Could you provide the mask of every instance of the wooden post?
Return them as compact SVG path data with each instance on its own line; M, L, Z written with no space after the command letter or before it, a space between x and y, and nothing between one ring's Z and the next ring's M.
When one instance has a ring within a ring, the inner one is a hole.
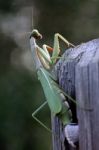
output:
M99 43L99 39L96 39L89 42L81 44L81 45L74 47L76 48L71 48L67 50L66 51L61 59L59 60L54 69L54 73L56 74L59 84L64 91L74 99L77 101L78 105L76 105L72 102L69 100L73 115L73 122L78 122L79 128L79 147L75 148L72 148L67 142L64 136L64 134L63 127L57 117L53 118L52 119L52 127L53 131L57 133L57 139L53 134L53 150L98 150L99 148L99 119L98 115L99 105L99 100L98 102L99 94ZM76 109L77 111L77 116L76 113Z
M86 53L85 51L81 59L77 65L76 68L76 78L75 82L76 86L76 98L80 106L81 106L86 109L80 109L80 107L78 107L78 116L80 132L79 136L80 150L99 150L99 119L98 115L99 111L99 39L95 40L94 40L85 44L86 48Z

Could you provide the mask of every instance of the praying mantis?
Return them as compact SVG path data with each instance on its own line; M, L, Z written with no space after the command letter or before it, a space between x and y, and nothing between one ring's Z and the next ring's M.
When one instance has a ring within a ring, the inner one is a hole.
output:
M54 36L54 43L53 48L49 46L44 44L42 47L42 48L37 45L37 40L38 40L42 39L42 35L40 34L38 30L34 29L35 30L32 30L30 37L30 44L33 58L37 74L38 78L38 79L41 83L46 99L46 101L38 108L34 111L32 115L35 120L39 123L45 128L49 131L51 132L51 130L44 125L36 116L37 112L38 113L47 103L49 107L52 114L53 115L58 117L61 121L64 127L65 131L66 132L67 132L66 128L72 121L72 114L68 103L65 99L65 96L67 96L61 89L57 83L56 79L53 76L49 71L51 68L56 62L59 57L60 51L60 45L59 43L61 39L68 47L74 47L74 45L66 40L63 36L58 33L57 32ZM73 147L75 146L73 142L69 139L68 135L66 135L69 145L70 143ZM52 53L52 56L50 56L49 51L53 52ZM77 129L78 131L78 128Z

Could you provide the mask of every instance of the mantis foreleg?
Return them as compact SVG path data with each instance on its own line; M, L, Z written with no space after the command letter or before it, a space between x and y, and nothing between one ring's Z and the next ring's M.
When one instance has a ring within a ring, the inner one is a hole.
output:
M30 36L30 40L32 36L34 39L34 41L33 41L35 44L34 48L36 53L35 55L38 57L41 63L45 69L50 69L53 64L55 64L55 63L57 59L57 58L61 58L59 57L60 49L60 45L59 40L62 40L68 47L70 46L74 47L75 46L71 43L66 40L68 39L66 39L61 35L58 33L57 32L54 36L54 44L53 48L49 46L44 44L43 47L44 48L39 47L36 43L36 39L41 39L42 37L42 35L37 31L39 30L34 29L31 34ZM52 56L50 57L49 51L52 51ZM36 68L38 68L37 66Z

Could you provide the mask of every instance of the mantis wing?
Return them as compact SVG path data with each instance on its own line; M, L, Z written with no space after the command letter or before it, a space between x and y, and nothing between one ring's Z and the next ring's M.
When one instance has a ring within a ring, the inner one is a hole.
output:
M62 110L62 103L60 94L60 90L57 85L51 77L51 76L45 69L41 67L37 72L38 76L38 78L40 81L43 88L44 93L47 101L48 101L48 104L52 113L56 115L57 114Z

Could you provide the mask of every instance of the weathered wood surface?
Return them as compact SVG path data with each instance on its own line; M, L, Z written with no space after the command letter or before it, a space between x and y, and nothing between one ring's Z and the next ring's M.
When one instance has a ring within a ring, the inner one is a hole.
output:
M99 39L95 40L93 40L93 41L86 44L88 45L85 45L86 53L85 51L82 57L76 67L76 78L75 82L76 88L76 98L79 103L83 108L90 109L92 110L87 111L89 110L80 109L78 106L78 116L80 132L80 150L99 150L99 116L98 118L99 110Z
M53 118L52 121L52 127L54 132L57 132L57 138L53 134L53 150L78 150L76 149L85 150L98 150L99 148L99 116L98 118L99 102L98 100L99 96L99 62L98 64L99 58L99 39L96 39L89 42L85 43L82 44L73 48L68 49L64 54L61 60L59 60L54 69L54 73L56 74L60 87L68 94L75 99L76 99L79 106L77 104L77 116L76 113L75 104L73 104L70 100L71 109L72 107L73 117L73 122L77 122L78 119L78 122L80 131L79 134L79 148L73 149L66 141L64 135L63 128L61 124L57 118Z
M65 150L65 145L64 147L65 143L65 140L63 139L65 139L62 125L59 119L57 118L59 117L55 117L53 118L52 116L52 130L54 134L52 136L53 146L53 150L62 150L60 149Z

